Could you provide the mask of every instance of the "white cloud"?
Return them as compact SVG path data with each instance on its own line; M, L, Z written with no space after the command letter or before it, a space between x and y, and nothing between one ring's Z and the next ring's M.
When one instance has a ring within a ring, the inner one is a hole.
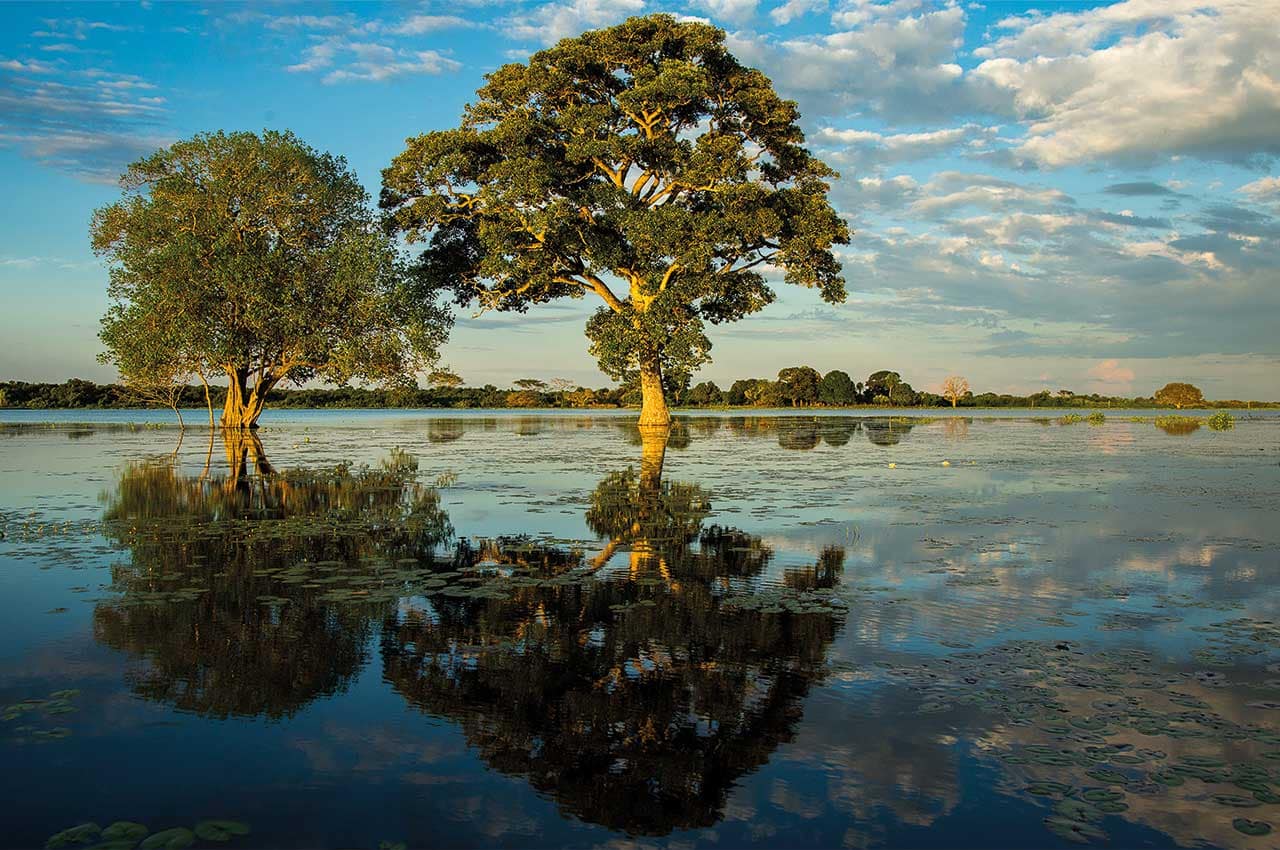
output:
M522 41L532 41L543 44L552 44L564 38L578 35L586 30L618 23L631 16L643 13L645 9L645 0L567 0L567 2L552 3L538 7L524 14L510 16L499 23L507 38Z
M769 12L770 17L777 25L785 25L808 14L824 11L828 8L827 0L788 0L784 3L776 7Z
M56 67L47 63L42 62L35 60L16 60L9 59L5 60L0 60L0 69L13 72L41 74L51 74L56 72Z
M297 29L318 30L329 30L348 29L353 25L354 17L350 15L328 15L322 16L308 15L263 16L264 23L269 29L280 30Z
M32 36L38 38L86 40L90 33L97 31L108 32L121 32L130 31L133 27L101 21L93 21L82 18L72 18L68 19L43 19L44 29L33 32Z
M1247 195L1253 200L1280 199L1280 177L1268 176L1259 179L1238 188L1236 192Z
M894 119L904 117L938 120L940 103L944 114L955 114L963 99L962 70L955 60L964 33L965 15L959 6L932 7L915 15L894 16L883 11L899 4L860 4L832 15L834 23L845 28L827 34L780 40L749 32L735 32L726 40L729 47L746 62L766 70L785 93L798 99L808 118L846 114L850 109Z
M1028 122L1026 136L1017 147L1018 153L1041 166L1056 167L1100 159L1149 160L1160 155L1189 154L1212 159L1239 160L1280 151L1280 38L1276 38L1275 22L1280 19L1280 0L1224 0L1208 5L1198 0L1132 0L1084 11L1025 15L1007 19L999 25L1011 33L974 52L986 59L969 75L977 93L993 108L1006 109Z
M960 126L920 132L886 133L856 128L842 129L823 127L810 139L817 147L834 150L829 159L842 168L847 165L863 168L876 165L920 159L944 154L961 145L984 145L995 136L996 128L970 124Z
M349 41L333 38L311 45L306 51L302 62L287 66L286 70L297 73L327 71L322 81L327 84L356 81L383 81L404 75L437 74L457 70L462 64L434 50L411 50L370 42Z
M972 207L1003 211L1009 210L1050 209L1072 203L1072 199L1061 190L1047 187L1030 187L990 175L949 171L936 174L923 188L921 197L911 205L911 212L923 216L935 216L963 208Z
M95 68L81 69L51 65L35 76L28 63L0 63L0 146L14 147L43 165L69 172L93 182L114 183L129 162L160 147L171 139L157 127L166 117L165 98L151 93L156 86L141 78Z
M705 10L719 20L737 23L743 23L752 19L755 15L759 0L693 0L695 6Z
M1095 383L1110 388L1123 388L1127 390L1132 384L1136 376L1134 370L1124 366L1116 359L1108 359L1100 362L1088 370L1088 375Z
M416 14L410 16L387 31L399 35L419 35L444 29L457 28L467 28L477 26L475 23L454 15L438 15Z

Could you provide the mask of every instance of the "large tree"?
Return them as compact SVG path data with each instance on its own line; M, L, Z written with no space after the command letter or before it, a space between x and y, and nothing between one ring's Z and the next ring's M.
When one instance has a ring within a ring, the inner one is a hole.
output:
M1155 403L1165 406L1173 406L1178 409L1203 405L1205 401L1201 390L1192 384L1180 382L1171 382L1155 392L1154 397Z
M291 134L269 131L259 136L248 132L200 134L133 163L121 179L125 197L94 212L91 233L94 250L109 261L111 307L101 324L107 359L127 374L138 361L157 374L225 375L229 386L221 421L224 428L254 428L272 387L286 380L410 382L416 372L432 363L449 327L449 316L422 287L422 278L407 275L393 240L379 228L367 194L342 158L316 151Z
M654 14L576 37L491 73L458 128L416 136L384 172L382 200L389 226L412 241L428 243L418 268L429 285L451 285L460 304L517 312L554 299L592 294L604 303L588 323L587 334L602 370L620 380L638 379L642 390L642 426L669 425L665 388L686 383L690 373L710 357L704 324L734 321L761 309L776 297L762 272L776 268L788 282L818 289L825 300L838 303L846 293L832 245L848 242L848 228L826 200L833 171L805 150L795 103L779 98L765 74L740 64L724 47L724 32L710 25Z

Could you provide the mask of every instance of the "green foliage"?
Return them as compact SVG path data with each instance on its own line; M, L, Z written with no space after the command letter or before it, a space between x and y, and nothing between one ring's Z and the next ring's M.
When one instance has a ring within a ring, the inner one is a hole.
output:
M1058 424L1063 425L1077 424L1085 421L1084 417L1080 414L1072 413L1059 418Z
M290 134L268 131L259 136L248 132L200 134L133 163L122 178L124 198L95 212L91 228L93 249L110 262L109 310L101 325L107 361L119 367L127 382L184 382L191 374L225 374L235 390L260 402L272 387L284 380L405 382L434 359L450 320L417 278L406 277L393 239L379 232L365 192L342 158L318 152Z
M1208 417L1207 423L1211 430L1222 431L1233 429L1234 425L1234 419L1231 414L1224 411L1219 411Z
M899 373L887 370L881 370L870 374L865 383L865 391L868 398L873 399L878 396L883 396L888 400L892 389L900 383L902 379Z
M1179 409L1186 406L1198 406L1204 404L1205 400L1200 389L1189 383L1173 382L1166 385L1155 393L1153 397L1157 403L1163 406L1173 406Z
M279 388L272 391L272 406L288 408L382 408L405 407L446 408L504 408L507 390L492 386L435 386L425 390L411 387L351 387L295 389ZM0 393L11 408L40 409L135 408L145 405L128 387L92 382L74 378L62 383L0 382ZM547 389L539 393L542 407L614 407L628 403L625 399L632 390L637 404L640 394L634 386L626 384L614 387ZM711 405L747 406L746 390L763 379L739 379L724 391L710 381L688 389L682 401L692 406ZM1151 398L1128 398L1073 394L1067 397L1052 397L1047 407L1062 408L1107 405L1114 408L1152 409L1155 403ZM819 403L830 407L851 404L889 404L887 395L878 400L854 382L855 397L823 395L823 388L843 383L845 373L834 369L819 382ZM1029 397L1005 394L983 393L966 399L965 406L980 408L1016 408L1029 406ZM198 385L181 387L179 406L185 408L204 407L203 389ZM1237 401L1216 401L1215 407L1271 409L1280 408L1279 402ZM916 406L951 406L940 394L916 393ZM210 387L213 404L220 407L225 399L226 388L215 384ZM1157 422L1166 418L1196 421L1193 417L1158 417ZM1136 421L1151 422L1149 417L1138 417Z
M848 242L848 229L826 199L833 172L805 150L795 103L778 98L766 76L739 63L724 47L725 32L703 23L654 14L568 40L491 73L458 128L416 136L383 174L382 205L389 228L427 246L416 268L426 287L451 286L459 303L520 312L533 305L592 292L605 303L586 327L592 350L605 374L627 381L641 371L671 373L679 384L710 357L705 325L737 320L764 307L775 298L760 269L766 262L782 270L787 282L816 289L831 303L844 300L844 282L832 246Z
M1154 426L1170 435L1186 435L1192 433L1201 427L1201 422L1198 418L1178 415L1156 417L1153 421Z
M890 403L896 406L910 406L916 404L917 400L917 394L908 382L898 382L893 385L889 393L889 397Z
M822 377L818 387L819 400L822 404L830 406L845 406L857 403L859 394L858 387L846 372L838 370L831 370Z
M725 403L725 394L714 382L706 381L694 386L687 394L686 401L689 405L702 407L720 405Z
M757 380L746 391L746 397L747 403L753 406L771 408L782 407L788 405L788 399L783 388L780 383L766 380Z
M819 386L822 376L813 368L806 366L799 366L781 369L778 374L779 391L783 397L787 398L793 406L811 405L819 401Z
M447 367L431 370L428 376L428 381L431 385L440 387L451 388L462 386L463 382L462 377Z
M1100 411L1093 411L1085 418L1089 425L1095 425L1093 426L1104 424L1106 420L1105 414Z

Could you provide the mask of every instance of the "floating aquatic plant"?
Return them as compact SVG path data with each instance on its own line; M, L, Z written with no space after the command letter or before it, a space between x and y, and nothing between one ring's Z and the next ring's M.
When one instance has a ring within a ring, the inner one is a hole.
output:
M1219 411L1208 417L1207 423L1210 429L1217 431L1231 430L1234 426L1234 417L1229 413L1225 411Z

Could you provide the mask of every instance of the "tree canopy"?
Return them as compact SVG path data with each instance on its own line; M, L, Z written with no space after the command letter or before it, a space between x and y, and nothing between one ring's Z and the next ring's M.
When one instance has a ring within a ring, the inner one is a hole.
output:
M846 372L839 370L832 370L822 376L818 386L819 400L824 404L834 406L841 406L854 404L858 401L859 393L859 387Z
M809 366L798 366L781 369L778 374L779 391L791 402L792 406L810 405L816 403L819 399L819 386L822 377L818 371Z
M967 396L970 392L970 387L968 381L963 376L953 375L944 379L942 386L942 393L943 397L950 401L953 408L957 406L959 401Z
M122 177L123 199L95 211L91 228L93 249L110 262L110 308L101 325L107 360L119 366L127 379L140 370L160 378L225 375L229 385L222 417L223 427L254 427L270 389L285 380L404 382L433 361L449 327L449 315L422 286L422 278L408 276L394 241L380 230L367 194L342 158L317 151L289 133L266 131L261 136L246 132L200 134L133 163Z
M1190 383L1172 382L1167 384L1154 394L1154 400L1165 407L1171 405L1178 409L1188 406L1195 406L1204 404L1205 400L1201 390Z
M639 377L644 396L641 425L669 424L663 384L687 385L688 376L710 357L705 325L737 320L763 308L776 297L762 272L771 265L790 283L817 289L830 303L844 300L845 286L832 246L848 242L848 228L826 200L833 171L805 150L795 103L779 98L765 74L740 64L724 47L725 32L707 24L653 14L567 40L490 74L457 128L418 135L384 172L381 202L390 228L427 246L417 267L428 287L451 285L460 304L522 312L536 304L593 293L604 303L588 323L587 334L602 371L619 379Z

